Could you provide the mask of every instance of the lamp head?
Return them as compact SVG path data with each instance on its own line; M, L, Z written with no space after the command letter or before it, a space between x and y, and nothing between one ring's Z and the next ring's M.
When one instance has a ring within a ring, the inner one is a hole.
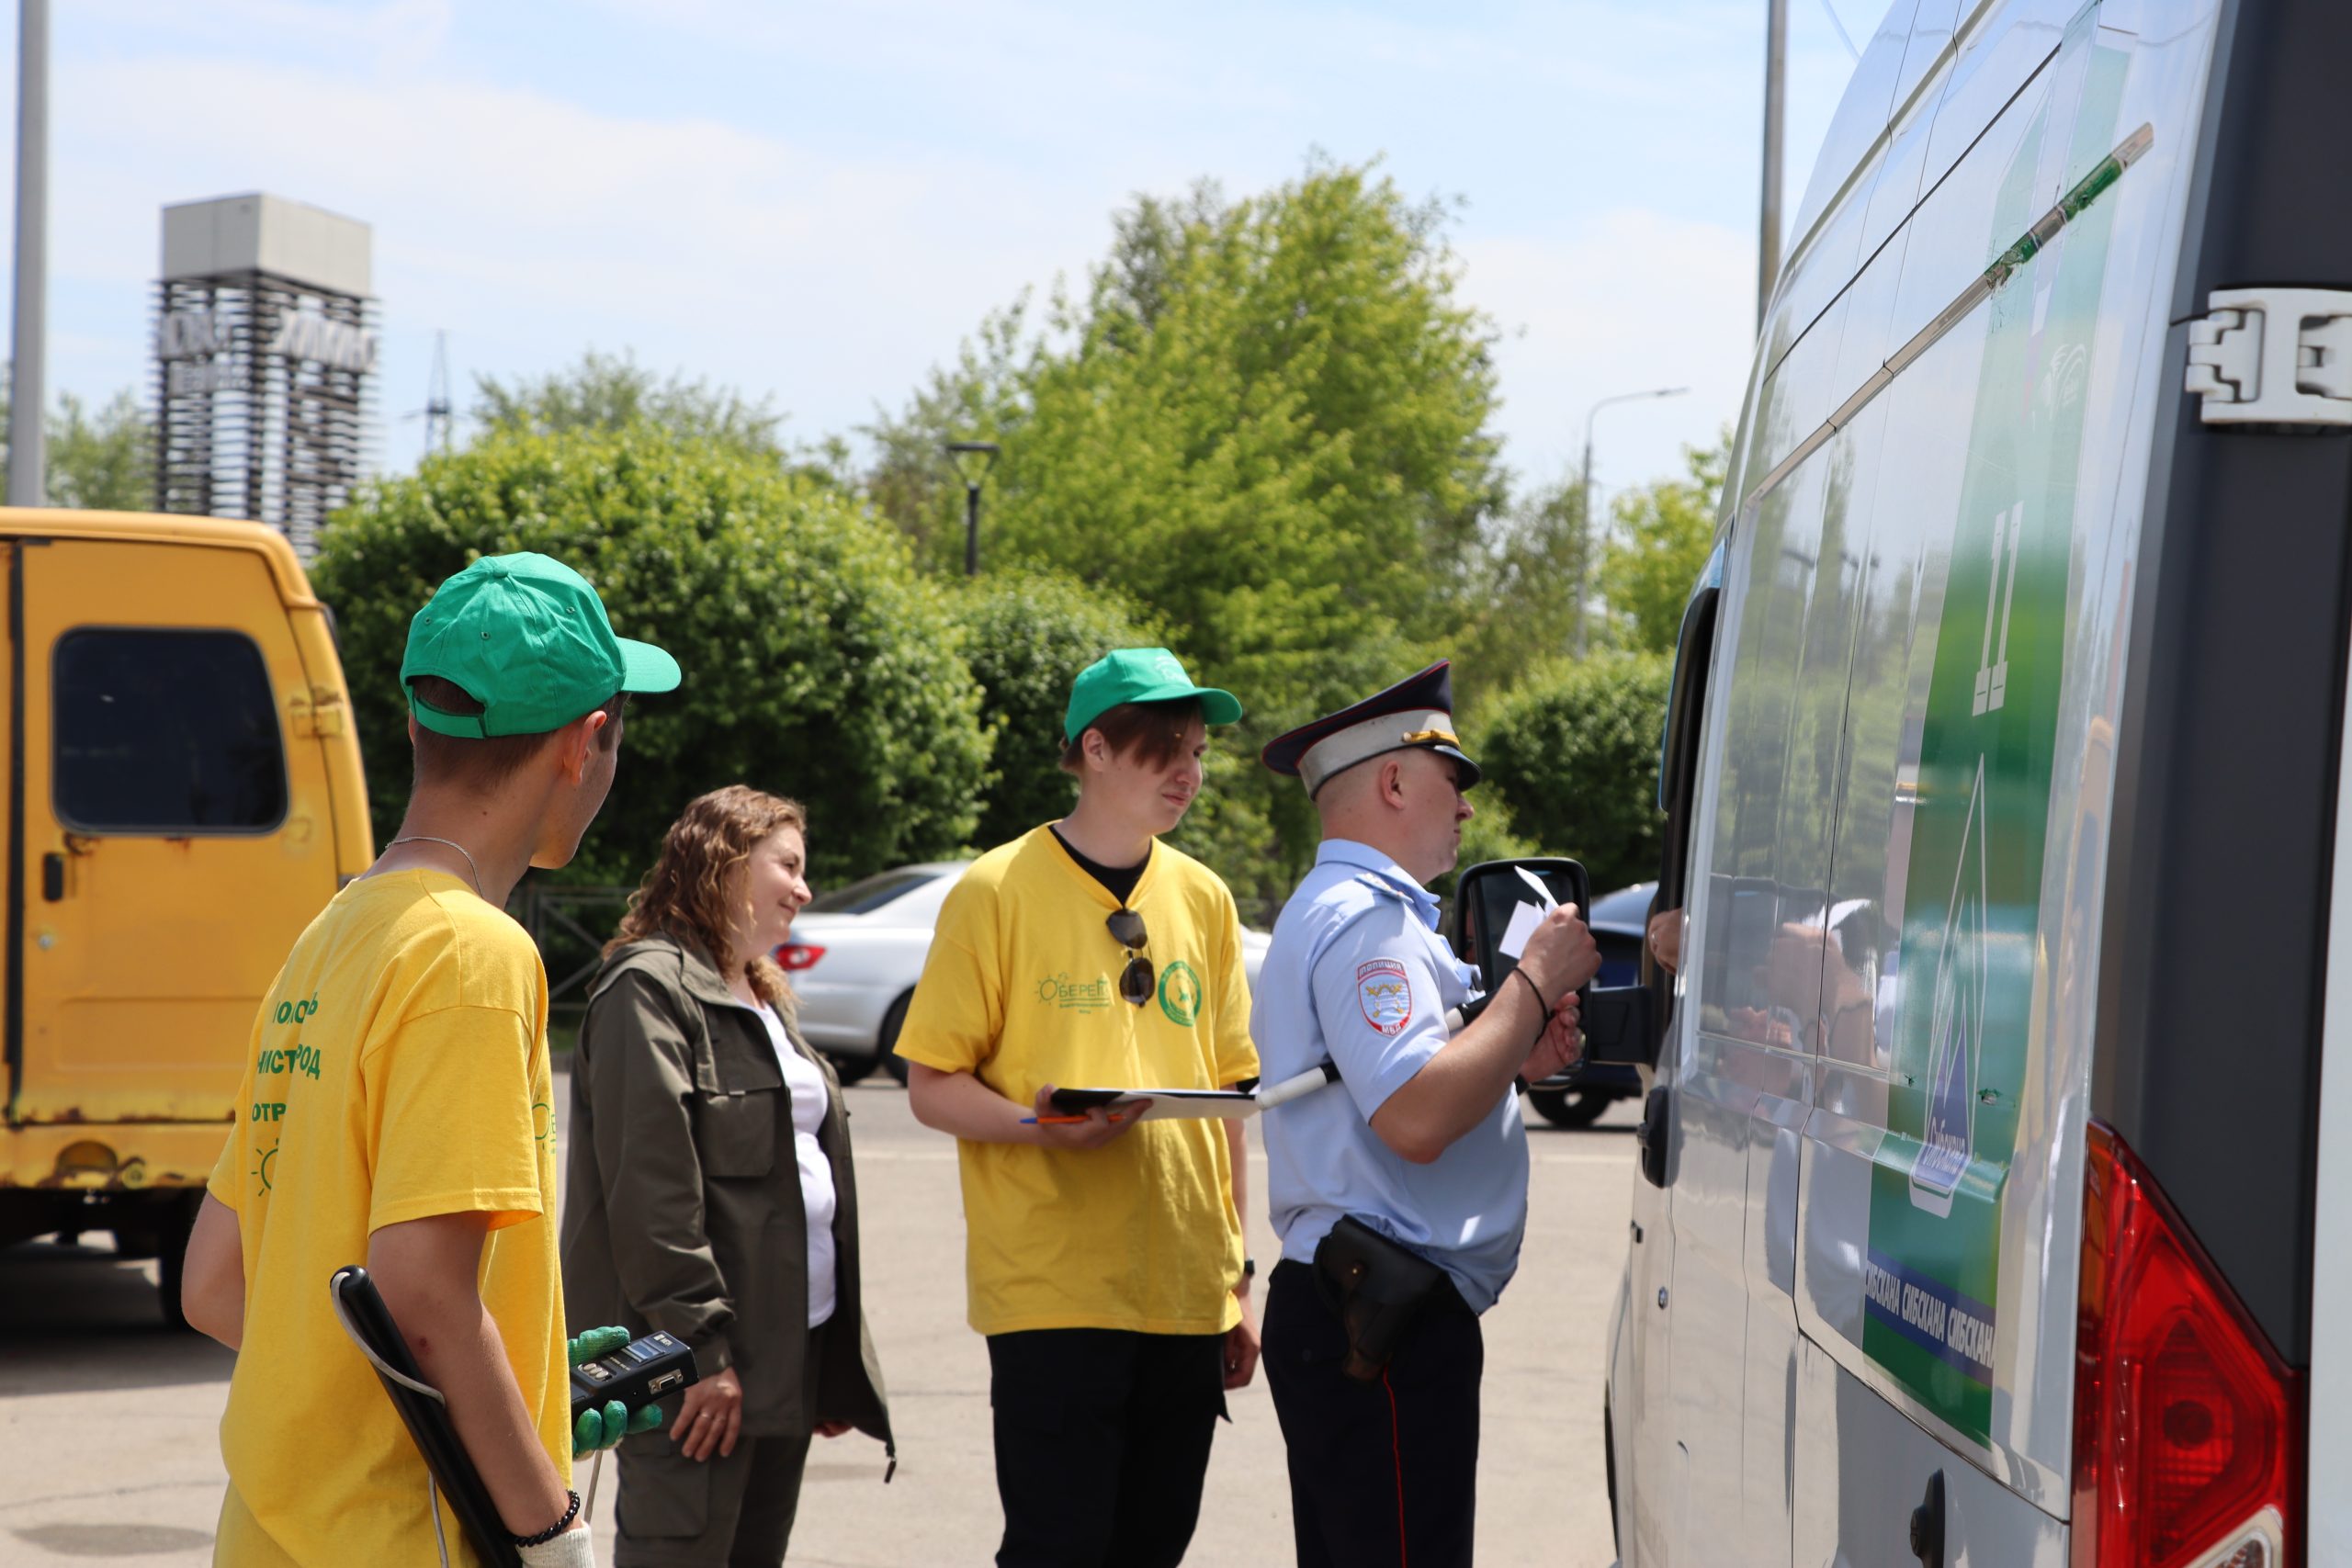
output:
M976 488L1001 452L998 443L980 441L951 441L944 444L944 450L960 476L968 487Z

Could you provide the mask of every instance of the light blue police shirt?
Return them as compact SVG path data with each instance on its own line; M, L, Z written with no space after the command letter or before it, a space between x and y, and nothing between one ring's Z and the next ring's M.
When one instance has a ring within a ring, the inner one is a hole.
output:
M1446 1269L1473 1309L1486 1311L1515 1272L1524 1229L1530 1165L1515 1093L1506 1088L1489 1115L1430 1165L1415 1165L1391 1151L1369 1125L1371 1116L1447 1042L1446 1012L1477 994L1478 972L1457 962L1436 932L1439 902L1385 854L1359 841L1324 840L1315 866L1283 909L1261 966L1250 1022L1264 1083L1272 1084L1333 1060L1341 1079L1262 1113L1272 1220L1286 1258L1311 1265L1317 1246L1340 1217L1348 1213Z

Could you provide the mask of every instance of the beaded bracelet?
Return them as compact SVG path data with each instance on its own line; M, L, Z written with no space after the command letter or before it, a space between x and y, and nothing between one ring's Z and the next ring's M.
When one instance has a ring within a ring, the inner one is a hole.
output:
M568 1489L569 1505L563 1515L552 1525L539 1533L527 1537L514 1537L513 1541L517 1548L526 1549L536 1547L550 1541L569 1529L576 1519L582 1502L578 1492Z

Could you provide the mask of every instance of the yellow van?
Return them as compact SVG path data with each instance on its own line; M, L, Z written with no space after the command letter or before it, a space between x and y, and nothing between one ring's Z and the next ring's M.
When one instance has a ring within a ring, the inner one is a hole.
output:
M0 1124L0 1246L54 1231L111 1230L124 1254L162 1258L164 1314L177 1320L179 1251L205 1181L227 1134L255 1010L289 945L342 884L373 859L360 757L328 615L283 536L258 524L118 513L0 508L0 577L7 600L0 717L7 740L0 795L6 945L0 945L0 1043L5 1043L5 1124Z

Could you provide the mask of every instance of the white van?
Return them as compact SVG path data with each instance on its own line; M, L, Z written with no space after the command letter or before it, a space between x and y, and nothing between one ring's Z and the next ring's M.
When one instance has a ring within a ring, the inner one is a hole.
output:
M1670 823L1660 906L1686 911L1679 976L1657 989L1656 1055L1606 1396L1618 1546L1624 1564L2260 1565L2352 1562L2352 852L2345 717L2352 552L2352 4L2338 0L1896 0L1859 63L1810 185L1763 335L1713 562L1685 619L1663 785Z

